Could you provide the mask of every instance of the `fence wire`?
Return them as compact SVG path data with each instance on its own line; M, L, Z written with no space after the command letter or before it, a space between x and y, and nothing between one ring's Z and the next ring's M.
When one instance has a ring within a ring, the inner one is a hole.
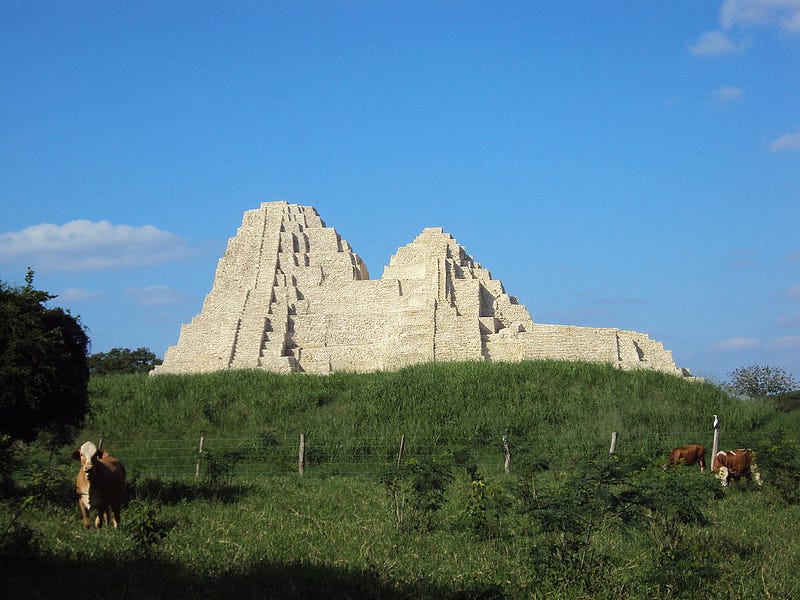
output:
M124 439L104 438L102 447L124 462L132 476L180 478L218 475L252 477L280 475L299 471L300 458L300 434L280 436L273 435L254 438L225 438L205 437L194 440L182 439ZM304 472L336 475L375 475L384 473L396 464L400 450L401 435L369 438L355 437L333 439L305 435ZM403 456L452 454L460 452L471 452L485 469L503 471L506 457L503 440L435 438L419 439L403 436ZM685 431L681 432L638 432L634 434L618 433L615 451L625 453L668 454L672 447L689 443L704 443L710 453L713 433L708 431ZM588 440L578 436L570 442L543 440L539 443L526 440L516 443L512 436L507 439L512 458L545 452L552 456L600 456L609 452L612 436L610 431L606 437ZM750 432L726 432L724 437L748 446Z

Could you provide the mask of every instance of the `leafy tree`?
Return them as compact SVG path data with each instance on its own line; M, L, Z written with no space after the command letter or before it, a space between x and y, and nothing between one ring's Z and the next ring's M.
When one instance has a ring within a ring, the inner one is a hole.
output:
M761 398L771 395L787 393L797 389L798 385L791 375L779 367L754 365L747 367L741 367L729 373L729 381L722 386L733 394L746 396L752 398Z
M524 512L538 528L538 537L532 551L531 560L539 575L539 584L545 596L568 588L582 590L574 597L617 596L608 592L620 584L619 573L627 570L602 540L615 533L626 536L634 530L646 532L652 554L645 561L640 582L653 592L648 597L685 596L707 591L708 573L715 573L708 548L696 546L692 536L695 527L709 525L707 512L711 498L721 497L721 488L715 480L692 471L676 469L664 471L646 457L633 455L612 455L605 458L586 458L575 463L573 470L545 485L534 488L532 478L518 488Z
M162 362L155 354L145 347L141 347L134 350L126 348L114 348L106 353L96 353L89 356L88 363L91 374L95 375L147 373Z
M436 515L445 503L445 491L454 478L452 456L446 453L438 457L428 454L409 458L401 465L383 475L381 479L391 494L398 528L407 524L413 530L428 532L434 531Z
M46 308L45 303L57 296L33 288L33 271L28 269L24 286L14 287L0 280L0 417L0 437L30 441L46 430L51 438L66 441L70 428L80 426L88 409L88 377L87 355L89 340L83 326L78 319L62 308Z

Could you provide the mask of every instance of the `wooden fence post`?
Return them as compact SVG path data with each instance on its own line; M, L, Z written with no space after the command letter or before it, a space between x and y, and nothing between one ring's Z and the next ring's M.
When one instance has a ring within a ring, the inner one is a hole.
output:
M304 473L305 461L305 437L304 433L301 433L300 436L299 450L298 463L299 474L301 477Z
M400 443L398 455L397 460L397 467L401 466L401 463L404 451L405 441L405 436L406 435L402 434L400 439Z
M504 434L502 439L505 452L504 470L506 474L510 472L511 456L510 449L507 440L507 436Z
M200 471L200 466L202 457L204 440L204 436L201 436L199 442L198 455L196 465L195 473L195 477L198 479Z
M717 415L713 415L715 417L713 426L714 430L711 460L712 470L713 468L713 461L719 449L719 420Z
M615 432L612 432L611 444L609 452L610 454L614 454L616 451L617 444L618 432L614 431Z

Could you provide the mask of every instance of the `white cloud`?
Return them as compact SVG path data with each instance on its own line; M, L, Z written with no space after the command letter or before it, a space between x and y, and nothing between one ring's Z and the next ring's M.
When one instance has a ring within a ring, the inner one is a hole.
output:
M693 54L700 56L714 56L744 51L744 46L735 44L726 33L716 30L703 33L699 36L696 42L692 45L690 49Z
M800 327L800 313L796 314L783 316L777 319L776 323L778 327L785 328L796 328Z
M723 4L720 11L720 21L723 28L759 26L777 26L788 32L800 32L800 0L726 0Z
M18 264L32 267L36 271L82 271L115 269L150 266L174 260L181 260L194 253L180 236L161 230L151 225L136 227L125 225L114 225L106 221L94 222L86 220L76 220L62 225L42 224L29 227L21 231L0 234L0 264Z
M755 338L739 337L723 340L712 344L711 349L715 350L730 351L748 350L756 348L761 345L761 341Z
M769 346L773 348L784 349L791 349L800 348L800 336L786 336L770 341Z
M787 289L785 293L786 296L791 299L800 299L800 284L794 284Z
M774 152L789 151L796 151L800 150L800 132L790 134L786 134L778 138L771 143L769 147L770 151Z
M690 48L692 53L699 56L715 56L737 52L744 52L749 44L745 42L736 42L731 36L732 31L740 32L752 27L777 27L787 33L800 33L800 0L725 0L720 7L719 28L702 34Z
M714 95L718 103L722 104L726 104L740 98L743 94L743 90L740 88L729 86L725 86L715 91Z
M103 291L86 290L88 289L71 287L63 290L57 293L58 300L69 303L96 299L104 295Z
M166 285L155 285L142 288L130 288L126 290L126 294L133 299L135 303L141 306L160 306L180 303L186 299L186 295Z

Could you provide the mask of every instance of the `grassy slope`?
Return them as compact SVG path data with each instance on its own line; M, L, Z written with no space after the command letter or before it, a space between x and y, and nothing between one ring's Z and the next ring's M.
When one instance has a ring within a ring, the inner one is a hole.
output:
M91 383L93 413L86 430L86 438L113 440L161 439L185 441L188 447L195 447L201 434L210 440L236 438L245 443L260 439L295 446L300 432L315 442L336 444L322 457L332 461L395 450L399 436L405 434L409 444L461 445L477 443L496 447L505 433L516 447L539 450L561 457L608 449L612 430L620 432L619 448L648 453L668 452L675 445L693 442L710 444L713 413L723 418L723 446L754 445L753 433L770 415L766 406L733 400L711 385L646 371L624 372L603 365L551 362L529 362L517 364L474 363L419 365L396 372L365 374L338 373L328 376L280 375L258 372L224 372L193 376L130 376L98 378Z
M407 435L409 456L431 444L448 450L464 445L493 454L506 432L514 445L514 457L543 453L559 472L567 472L576 455L607 456L611 430L620 432L619 449L661 458L674 445L698 440L710 446L712 414L723 417L722 447L762 447L799 434L797 412L775 412L769 406L731 399L713 386L649 372L625 373L597 364L537 362L516 364L421 365L393 373L337 374L327 377L234 372L185 377L102 377L91 382L93 415L81 437L91 440L104 435L112 452L117 439L126 451L162 440L162 457L125 456L132 473L132 502L122 515L127 531L83 532L71 501L56 505L40 503L24 513L20 520L36 530L44 553L10 571L0 570L27 597L54 597L65 587L79 591L78 597L250 597L372 597L377 598L536 597L542 585L529 559L536 550L523 516L505 512L499 536L482 540L460 525L472 489L463 471L457 474L434 532L397 531L389 493L374 474L326 477L325 462L392 461L399 433ZM691 529L685 543L725 567L698 579L708 597L798 597L800 583L792 565L800 562L798 505L785 505L769 491L744 485L731 490L710 509L714 526ZM288 455L285 472L267 477L228 478L212 487L190 480L144 479L148 462L164 460L164 447L180 441L193 448L200 434L210 439L265 440ZM659 558L647 530L618 535L608 531L598 535L599 548L607 555L608 597L656 597L635 575ZM295 474L296 434L303 431L313 445L322 440L338 440L314 460L302 479ZM499 456L494 470L484 469L487 487L498 492L509 482ZM141 533L148 527L167 536L144 554ZM658 594L691 597L698 589L660 587ZM1 506L2 524L8 520L14 502ZM579 597L566 587L557 597ZM73 465L62 468L67 485ZM688 470L678 476L702 477ZM86 568L95 574L87 582Z

